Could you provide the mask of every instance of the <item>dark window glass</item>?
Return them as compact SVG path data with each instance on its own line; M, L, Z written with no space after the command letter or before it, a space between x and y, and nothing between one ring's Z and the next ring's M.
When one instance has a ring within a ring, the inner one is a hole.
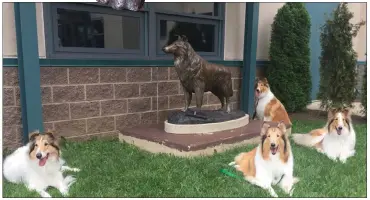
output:
M92 13L87 11L81 11L59 8L57 9L58 25L58 38L60 47L76 47L93 48L136 49L140 49L140 22L139 18L125 16L96 13Z
M190 14L206 15L211 16L218 16L217 8L218 8L217 3L210 3L198 2L200 3L192 2L179 2L173 3L161 2L151 3L150 7L151 6L157 10L161 10L174 12Z
M201 24L185 22L179 22L163 20L160 20L160 28L162 31L162 26L165 26L166 30L165 35L162 36L162 32L161 35L159 49L166 45L170 44L177 39L177 35L183 35L187 36L189 43L191 44L195 51L204 52L215 52L214 40L215 42L215 26L208 24Z

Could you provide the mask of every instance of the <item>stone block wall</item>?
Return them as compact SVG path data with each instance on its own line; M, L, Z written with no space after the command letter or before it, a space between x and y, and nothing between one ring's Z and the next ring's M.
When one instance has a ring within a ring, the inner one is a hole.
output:
M43 116L45 130L53 130L59 135L69 138L81 139L96 135L117 135L118 130L142 124L162 123L170 111L181 109L184 105L183 93L175 71L173 67L48 67L40 67ZM16 68L4 68L4 130L9 136L3 137L5 143L18 143L21 137L19 91ZM239 94L241 77L239 67L229 67L232 72L234 94L231 105L234 110L239 107ZM219 100L212 93L205 93L203 107L207 109L215 109L220 108ZM195 106L195 96L193 96L192 106Z
M21 115L20 98L18 72L17 67L4 67L3 70L3 127L2 131L3 135L2 134L3 140L3 148L8 148L10 149L18 147L22 145L22 126Z

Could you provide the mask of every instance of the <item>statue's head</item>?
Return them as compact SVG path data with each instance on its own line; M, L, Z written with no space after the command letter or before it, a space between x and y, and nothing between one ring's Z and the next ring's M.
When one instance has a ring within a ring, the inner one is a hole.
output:
M177 35L177 40L176 40L170 44L163 47L162 50L166 53L171 53L177 56L185 55L187 52L191 47L186 36L184 35L181 36Z

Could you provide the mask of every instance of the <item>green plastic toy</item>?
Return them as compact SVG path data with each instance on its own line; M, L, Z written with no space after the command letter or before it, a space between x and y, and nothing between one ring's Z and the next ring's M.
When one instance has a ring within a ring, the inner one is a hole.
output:
M226 169L221 169L220 172L228 176L236 178L240 180L244 180L244 178L233 173Z

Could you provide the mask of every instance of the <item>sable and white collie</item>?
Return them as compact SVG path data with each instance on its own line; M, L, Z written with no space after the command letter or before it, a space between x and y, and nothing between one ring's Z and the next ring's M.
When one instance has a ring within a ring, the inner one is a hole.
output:
M257 117L258 120L277 122L284 121L287 125L292 125L291 121L287 112L284 106L275 96L270 89L268 82L266 78L258 78L256 79L255 88L255 101L256 106L255 111L253 118Z
M307 134L293 134L292 138L297 144L309 147L314 147L318 151L327 155L331 159L335 161L339 158L341 162L345 163L348 158L355 155L355 148L356 136L355 131L352 125L350 112L347 108L345 109L332 109L328 111L328 120L326 124L323 128L313 130Z
M5 158L3 165L3 170L4 176L9 182L16 183L22 183L26 185L28 189L36 191L43 197L51 197L49 193L45 190L50 186L57 188L64 196L68 195L69 187L75 182L75 178L71 176L66 176L64 179L62 172L65 171L79 171L79 168L71 168L67 166L63 166L65 162L60 156L61 152L56 142L56 139L51 132L42 133L36 132L30 133L30 139L28 144L19 148L14 152Z
M288 138L286 134L286 127L284 123L280 122L277 126L271 127L268 123L264 123L262 127L261 134L262 139L259 145L251 151L242 153L235 157L234 162L229 163L229 165L234 166L237 170L242 172L246 180L252 184L256 185L268 191L271 196L278 197L271 185L279 184L283 191L291 196L293 193L293 185L299 181L299 179L293 176L293 156Z

